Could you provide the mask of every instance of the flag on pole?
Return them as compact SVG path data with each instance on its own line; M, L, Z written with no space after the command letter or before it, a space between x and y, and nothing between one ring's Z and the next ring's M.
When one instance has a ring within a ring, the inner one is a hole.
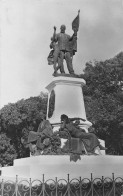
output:
M77 32L79 29L79 21L80 23L79 15L80 11L79 9L78 14L74 20L73 19L72 26L72 30Z

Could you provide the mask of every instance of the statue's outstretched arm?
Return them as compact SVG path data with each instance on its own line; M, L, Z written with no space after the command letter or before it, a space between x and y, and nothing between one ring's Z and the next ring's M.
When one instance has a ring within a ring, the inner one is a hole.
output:
M53 41L56 41L56 27L54 25L54 30L53 37Z
M86 121L86 120L82 118L78 118L76 117L74 118L69 118L70 121L80 120L85 121Z

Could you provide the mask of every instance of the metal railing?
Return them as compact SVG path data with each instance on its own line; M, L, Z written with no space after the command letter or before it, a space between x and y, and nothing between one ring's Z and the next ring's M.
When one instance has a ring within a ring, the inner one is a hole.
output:
M94 179L92 173L90 179L88 178L78 178L70 179L70 177L68 173L67 178L68 179L58 179L58 178L45 180L45 176L43 174L42 180L37 180L39 179L32 180L31 178L28 180L19 180L18 176L17 175L15 181L10 180L6 180L6 181L2 179L0 183L0 196L120 196L122 195L123 187L123 178L119 177L114 178L116 177L112 173L112 177L107 177L95 178Z

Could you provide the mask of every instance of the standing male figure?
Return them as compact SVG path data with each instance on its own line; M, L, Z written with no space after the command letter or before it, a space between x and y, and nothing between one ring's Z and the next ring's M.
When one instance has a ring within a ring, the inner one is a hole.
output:
M74 39L74 36L76 36L75 32L71 38L70 35L68 35L65 33L66 27L65 25L61 25L61 26L60 30L61 29L60 33L56 34L55 37L55 42L58 42L58 45L60 52L59 65L61 69L61 73L65 73L64 71L63 60L65 59L66 61L68 70L70 74L74 74L74 72L72 62L72 58L70 46L70 42Z

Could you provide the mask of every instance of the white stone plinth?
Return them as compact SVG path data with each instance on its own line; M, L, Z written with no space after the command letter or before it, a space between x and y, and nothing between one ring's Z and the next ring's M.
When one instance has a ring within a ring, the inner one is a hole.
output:
M42 174L45 174L45 179L46 179L50 178L55 179L55 177L62 178L67 178L67 174L70 174L70 177L73 178L75 177L78 178L81 176L82 178L86 177L90 177L90 174L93 173L93 177L99 177L103 176L107 177L111 177L113 172L115 174L115 178L117 176L123 177L123 166L122 168L123 162L123 156L87 156L85 155L81 156L81 160L79 160L76 162L70 162L70 158L69 155L39 155L41 156L27 157L29 158L16 159L14 162L14 166L8 167L3 167L2 170L2 177L14 177L17 175L22 178L27 178L40 179L42 178Z
M53 78L53 80L46 88L49 92L49 97L52 90L54 90L55 94L55 105L53 114L51 118L48 118L48 112L47 113L47 119L49 119L49 120L51 124L60 123L60 117L62 114L66 114L67 116L71 118L78 117L85 119L86 119L86 115L84 103L82 88L83 85L85 85L85 80L80 78L65 77L59 76L61 77L57 77ZM89 127L90 125L91 127L91 123L88 121L84 123Z

